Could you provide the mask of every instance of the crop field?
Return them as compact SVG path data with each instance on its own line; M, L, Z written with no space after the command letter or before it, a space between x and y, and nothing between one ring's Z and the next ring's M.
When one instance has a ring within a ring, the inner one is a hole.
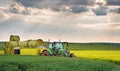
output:
M0 58L0 71L119 71L120 69L120 65L113 63L105 61L99 60L89 59L83 58L79 58L81 59L76 58L60 57L50 57L34 56L27 56L11 55L1 55Z
M69 49L72 50L120 50L120 43L69 43Z
M4 50L0 50L0 54L4 54Z
M71 53L74 53L75 55L76 56L80 58L80 57L89 58L99 59L108 60L120 62L120 50L71 50Z
M70 43L69 46L70 52L75 54L76 56L76 58L62 57L50 57L34 56L29 56L13 55L3 55L4 53L3 48L4 50L4 45L2 42L0 49L0 71L120 71L120 44L106 44L90 43Z

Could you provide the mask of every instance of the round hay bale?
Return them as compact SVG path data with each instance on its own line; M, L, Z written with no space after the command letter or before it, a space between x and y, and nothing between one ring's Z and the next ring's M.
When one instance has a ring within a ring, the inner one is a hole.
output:
M8 47L18 47L19 45L17 41L11 41L7 43Z
M10 52L8 48L9 46L9 42L5 42L5 49L4 50L5 54L10 54Z
M6 45L7 49L6 49L8 54L14 54L14 48L17 47L18 47L18 42L16 41L9 41L11 42L6 42Z
M16 35L11 35L10 37L10 41L20 41L20 37Z
M19 42L19 47L22 48L30 47L29 46L28 44L30 40L25 40L27 41L19 41L18 44Z
M28 46L29 44L29 48L30 47L36 48L35 47L44 45L44 44L43 40L39 39L37 40L33 40L29 41Z
M4 51L5 54L10 54L10 52L9 48L5 48Z

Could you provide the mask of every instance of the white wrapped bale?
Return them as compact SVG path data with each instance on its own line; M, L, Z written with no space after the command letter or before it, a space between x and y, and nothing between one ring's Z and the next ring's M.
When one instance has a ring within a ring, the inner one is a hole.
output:
M29 41L28 45L30 45L28 46L34 48L38 46L42 46L44 44L43 40L39 39L37 40L33 40Z
M20 37L16 35L11 35L10 37L10 41L20 41Z

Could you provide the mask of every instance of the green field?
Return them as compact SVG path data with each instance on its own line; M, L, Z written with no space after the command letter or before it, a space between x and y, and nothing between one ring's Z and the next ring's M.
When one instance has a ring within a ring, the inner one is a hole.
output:
M1 43L0 44L0 71L120 71L120 43L88 43L69 43L69 48L71 52L75 54L77 58L57 57L49 57L33 56L29 56L11 55L3 55L4 51L3 50L5 46L3 42Z
M72 50L120 50L120 43L69 43L69 49Z
M27 56L11 55L1 55L0 58L0 71L119 71L120 69L120 65L118 65L114 63L104 61L100 60L87 59L83 58L78 59L76 58L59 57L49 57L33 56Z
M4 42L0 42L0 50L3 50L5 46L5 43Z

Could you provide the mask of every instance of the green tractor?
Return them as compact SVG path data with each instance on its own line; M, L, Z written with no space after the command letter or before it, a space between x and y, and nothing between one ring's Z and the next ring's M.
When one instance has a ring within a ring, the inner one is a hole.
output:
M64 47L66 43L67 47L68 47L68 43L66 42L49 42L48 44L48 48L47 49L43 51L41 55L44 56L58 56L71 57L75 57L73 53L69 53L71 52L68 50L69 49Z

